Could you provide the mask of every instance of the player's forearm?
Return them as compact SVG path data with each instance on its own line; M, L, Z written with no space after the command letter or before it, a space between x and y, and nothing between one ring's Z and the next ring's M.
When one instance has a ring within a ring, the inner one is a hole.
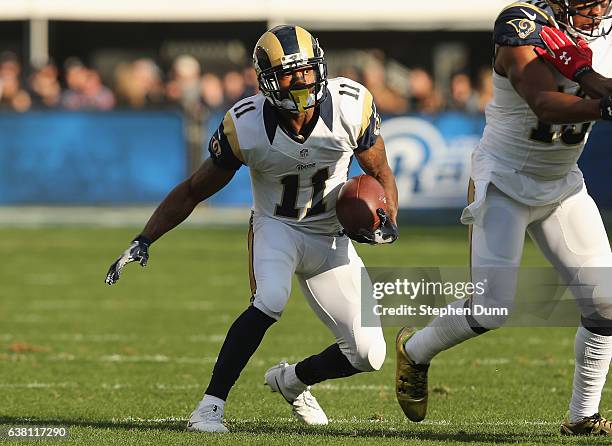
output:
M545 91L547 92L540 92L531 106L540 121L549 124L574 124L595 121L601 119L601 109L599 100L589 99L583 99L563 93Z
M376 172L373 176L380 182L383 187L387 201L388 211L389 209L389 215L394 222L396 222L396 220L398 209L398 192L394 176L390 168L386 166L387 167L378 172Z
M198 170L192 174L190 178L181 183L173 189L157 208L149 220L141 234L152 242L184 221L198 204L218 192L233 178L235 171L217 167L212 159L208 158L202 164Z
M592 71L580 77L580 86L589 97L595 99L599 99L606 96L612 95L612 79L605 77L594 71Z
M191 213L199 201L195 200L190 193L189 181L188 179L174 188L159 205L145 226L141 234L152 242L156 240L185 220Z

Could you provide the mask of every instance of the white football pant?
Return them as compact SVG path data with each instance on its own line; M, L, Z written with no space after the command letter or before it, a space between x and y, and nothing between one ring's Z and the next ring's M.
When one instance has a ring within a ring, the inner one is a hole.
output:
M341 350L355 368L362 371L380 370L384 361L386 348L381 327L361 327L361 304L362 274L364 274L363 285L368 287L365 296L372 296L371 285L363 264L347 236L331 236L305 233L273 218L254 215L250 235L250 272L254 306L272 318L279 319L287 303L291 289L292 275L296 274L303 293L312 309L333 333Z
M606 272L612 272L612 252L602 220L596 205L585 188L561 202L545 206L531 207L517 202L500 191L493 185L489 183L484 204L482 221L473 225L471 257L474 283L487 278L487 293L473 296L473 303L487 307L503 307L511 309L515 297L518 271L523 251L526 231L545 256L571 287L584 317L592 320L605 322L612 319L612 306L610 300L612 296L612 277ZM507 318L501 316L473 316L480 326L490 329L501 327Z

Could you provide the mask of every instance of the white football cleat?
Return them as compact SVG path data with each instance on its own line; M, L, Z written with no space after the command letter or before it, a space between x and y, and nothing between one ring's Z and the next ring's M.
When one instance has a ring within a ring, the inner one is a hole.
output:
M282 362L266 371L264 384L268 386L272 392L279 392L292 407L292 413L298 420L308 425L328 425L328 418L314 396L310 392L310 386L302 385L298 387L290 387L286 385L285 378L285 374L286 368L290 365L286 362Z
M223 423L224 409L218 405L209 403L204 404L201 401L197 408L191 413L190 418L187 424L187 430L195 432L208 432L225 433L229 432Z

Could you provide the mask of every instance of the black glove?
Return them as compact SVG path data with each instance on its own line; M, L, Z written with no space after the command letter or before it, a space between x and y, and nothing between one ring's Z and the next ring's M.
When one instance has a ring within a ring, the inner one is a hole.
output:
M397 226L391 220L383 209L381 208L377 209L377 211L380 221L379 227L373 231L362 229L356 234L349 233L348 231L343 231L347 236L358 243L365 243L374 245L379 244L393 243L397 239L399 234Z
M149 256L148 249L151 243L150 240L143 236L139 236L134 239L128 249L126 249L122 255L111 265L107 273L105 281L108 285L112 285L118 281L123 267L129 263L136 261L138 261L142 267L146 267Z

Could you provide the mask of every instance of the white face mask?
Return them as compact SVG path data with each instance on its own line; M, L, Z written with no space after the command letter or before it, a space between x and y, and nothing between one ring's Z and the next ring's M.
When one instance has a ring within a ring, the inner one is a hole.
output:
M610 18L610 14L612 10L612 4L609 4L604 12L600 23L598 27L592 31L582 31L574 27L573 23L573 16L569 20L570 24L565 26L566 30L572 37L576 38L580 37L589 42L593 41L608 34L612 25L612 19Z

